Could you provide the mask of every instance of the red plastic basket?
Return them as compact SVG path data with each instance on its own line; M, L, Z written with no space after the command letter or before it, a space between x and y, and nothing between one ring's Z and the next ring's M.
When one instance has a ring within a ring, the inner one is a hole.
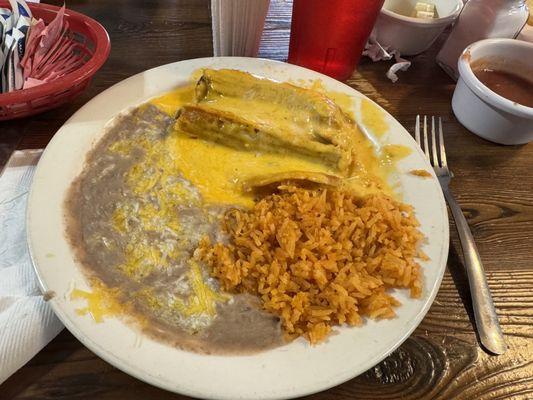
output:
M0 121L13 119L33 115L59 106L70 101L84 91L88 86L93 76L107 59L110 51L110 39L105 29L96 21L82 14L66 9L64 16L69 25L69 29L75 40L79 42L79 50L83 52L86 62L78 69L53 81L27 89L0 94ZM60 8L55 6L44 4L28 3L34 17L41 18L48 24L55 16ZM8 0L0 0L0 7L10 8Z

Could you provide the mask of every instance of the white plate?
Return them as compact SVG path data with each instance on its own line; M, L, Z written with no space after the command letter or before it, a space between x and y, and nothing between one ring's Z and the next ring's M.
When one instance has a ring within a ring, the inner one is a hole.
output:
M423 232L429 241L422 247L431 260L423 263L424 291L421 300L409 299L407 291L397 291L396 296L404 304L397 309L398 318L381 322L367 321L362 328L342 328L340 334L332 336L327 343L312 347L302 339L273 350L250 356L211 356L182 351L140 335L134 328L116 318L107 318L103 323L95 323L89 315L81 316L75 312L83 303L71 301L68 295L73 286L83 289L90 288L64 236L63 199L70 184L80 171L86 154L100 136L105 123L122 110L186 83L192 72L202 67L235 68L280 81L321 80L327 89L345 93L352 97L355 115L359 115L359 105L363 95L342 83L312 71L288 64L252 58L204 58L173 63L149 70L118 83L91 100L61 127L47 147L37 168L29 198L27 217L28 240L37 275L44 291L53 290L57 295L50 301L53 309L68 329L86 346L107 361L125 372L153 385L172 391L200 398L221 399L276 399L296 397L324 390L353 378L376 364L401 344L418 325L431 305L440 285L448 252L448 222L445 204L436 178L425 179L406 173L414 168L432 171L410 134L391 116L383 110L390 129L381 141L408 146L414 151L398 164L405 202L414 205Z

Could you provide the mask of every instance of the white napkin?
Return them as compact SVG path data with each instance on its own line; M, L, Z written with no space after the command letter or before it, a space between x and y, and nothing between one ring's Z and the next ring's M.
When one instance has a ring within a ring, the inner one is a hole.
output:
M362 54L367 56L373 60L371 61L389 60L394 57L395 62L389 69L386 74L387 78L391 80L394 84L398 79L397 72L401 71L405 71L411 66L411 62L400 57L399 51L381 45L376 39L376 34L373 30L365 46L365 49Z
M213 46L214 56L240 56L257 57L260 42L269 6L271 0L211 0L212 27L213 37Z
M27 248L25 222L25 216L28 193L35 168L43 150L25 150L14 152L0 177L0 384L25 364L58 334L62 330L63 326L50 307L44 300L35 275Z

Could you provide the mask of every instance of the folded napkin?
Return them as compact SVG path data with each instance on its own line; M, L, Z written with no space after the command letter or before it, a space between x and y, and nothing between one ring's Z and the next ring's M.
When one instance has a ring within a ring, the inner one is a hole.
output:
M63 326L50 307L44 300L37 281L27 247L25 223L25 215L28 193L35 168L43 150L25 150L14 152L0 177L0 384L25 364L58 334L62 330Z

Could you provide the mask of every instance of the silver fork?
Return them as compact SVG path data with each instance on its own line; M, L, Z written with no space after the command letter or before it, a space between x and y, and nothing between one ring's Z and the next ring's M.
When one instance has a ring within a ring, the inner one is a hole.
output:
M449 188L449 184L453 175L448 168L444 144L442 121L439 116L438 121L438 140L436 135L435 122L435 117L431 117L431 137L428 139L428 125L427 117L423 116L423 131L421 136L420 116L416 115L415 138L433 167L442 189L443 193L452 213L460 239L469 283L475 319L481 343L491 352L497 354L503 354L507 349L498 320L480 257L470 229L459 205L453 196Z

